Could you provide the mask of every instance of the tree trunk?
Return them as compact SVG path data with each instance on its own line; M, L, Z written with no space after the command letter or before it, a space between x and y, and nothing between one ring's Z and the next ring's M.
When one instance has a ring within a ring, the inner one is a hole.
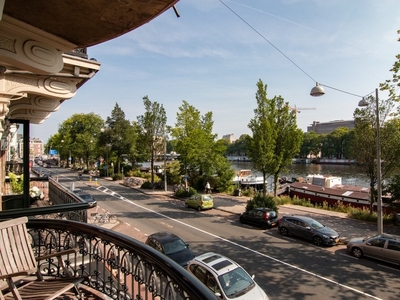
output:
M267 192L266 177L266 173L267 172L263 171L263 196L266 197Z

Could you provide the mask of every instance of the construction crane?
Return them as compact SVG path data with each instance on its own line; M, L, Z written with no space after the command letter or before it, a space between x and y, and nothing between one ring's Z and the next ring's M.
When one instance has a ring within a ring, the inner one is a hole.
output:
M316 108L302 108L296 107L296 104L294 107L288 106L289 108L290 109L296 112L296 114L301 112L301 110L316 110Z

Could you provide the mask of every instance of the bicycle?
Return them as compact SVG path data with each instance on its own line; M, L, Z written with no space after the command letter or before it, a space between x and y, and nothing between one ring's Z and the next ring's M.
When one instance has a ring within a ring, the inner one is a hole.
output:
M117 222L118 218L117 216L112 214L108 211L107 211L103 214L97 213L92 213L91 216L94 224L100 223L104 224L107 223L114 224Z

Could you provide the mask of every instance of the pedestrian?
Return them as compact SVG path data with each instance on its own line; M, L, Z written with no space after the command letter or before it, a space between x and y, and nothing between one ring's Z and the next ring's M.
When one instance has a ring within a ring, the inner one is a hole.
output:
M207 182L205 187L206 193L211 193L211 188L209 182Z

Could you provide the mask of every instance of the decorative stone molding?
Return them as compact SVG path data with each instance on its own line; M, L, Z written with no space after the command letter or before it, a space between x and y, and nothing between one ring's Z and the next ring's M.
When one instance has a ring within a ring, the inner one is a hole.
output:
M70 98L74 96L77 90L77 84L80 80L73 78L57 78L57 76L46 77L27 74L6 74L5 77L4 88L6 93L16 94L25 93L32 94L41 95L52 98L61 98L66 99Z
M0 23L0 66L2 61L6 62L20 69L43 75L56 73L61 71L63 67L63 62L62 53L74 49L76 46L58 37L53 36L48 33L12 18L4 15L4 19Z
M61 104L61 99L58 98L56 99L36 95L32 95L32 96L21 99L17 101L11 101L9 107L9 118L16 119L28 119L33 124L40 124L52 114L50 113L57 111Z

